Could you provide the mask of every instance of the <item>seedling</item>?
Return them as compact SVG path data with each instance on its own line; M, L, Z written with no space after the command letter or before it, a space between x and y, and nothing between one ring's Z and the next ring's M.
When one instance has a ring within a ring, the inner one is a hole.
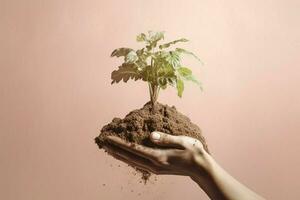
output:
M113 51L111 56L124 57L124 61L118 69L113 71L111 75L112 80L112 84L122 81L126 82L130 79L144 81L148 83L151 103L146 103L142 108L131 111L122 119L116 117L109 123L103 126L100 135L94 139L99 148L104 148L115 158L120 159L117 149L107 140L108 136L115 136L134 144L144 145L150 147L156 147L151 141L150 136L151 132L158 131L173 135L183 135L195 138L202 142L204 148L208 151L207 145L199 127L195 124L186 116L177 111L176 107L160 104L157 100L160 89L165 89L169 86L176 87L178 96L182 97L185 81L190 81L196 83L201 89L201 84L195 77L190 69L181 63L182 57L185 54L192 56L201 62L199 58L193 53L182 48L173 47L178 43L189 42L184 37L167 43L162 43L164 36L164 32L155 32L149 31L147 34L143 33L139 34L136 39L145 45L143 48L136 50L129 48L119 48ZM134 166L137 170L142 172L142 179L146 182L151 173Z
M192 70L182 64L181 61L184 54L190 55L197 59L201 63L200 59L193 53L182 48L170 48L178 43L187 42L189 41L185 38L181 38L167 43L159 44L164 38L164 32L158 32L148 31L148 34L142 33L136 37L136 41L144 43L146 47L136 50L129 48L119 48L114 50L111 55L113 57L124 57L124 61L120 67L111 73L112 84L118 83L122 80L126 83L129 79L147 81L149 86L150 99L153 108L157 100L160 89L165 89L169 86L176 87L178 96L181 97L184 90L184 81L191 81L198 85L202 91L201 84L193 74Z

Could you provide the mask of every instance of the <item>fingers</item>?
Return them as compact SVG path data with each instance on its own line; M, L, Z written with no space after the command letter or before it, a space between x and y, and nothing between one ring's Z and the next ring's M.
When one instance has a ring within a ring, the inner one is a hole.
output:
M175 136L160 132L156 131L154 132L152 132L150 138L153 143L163 146L172 147L183 149L186 148L185 142L183 136Z
M181 175L183 173L172 170L171 170L165 167L162 167L158 166L152 162L142 157L140 157L120 149L119 150L115 150L112 152L110 152L111 155L117 159L126 163L129 165L142 170L150 172L157 175Z
M148 171L157 174L159 170L157 166L156 166L150 161L144 158L130 153L117 147L115 147L111 145L108 146L110 147L106 146L104 147L107 152L111 155L117 159L126 163L128 163L127 164L145 171Z
M203 148L203 144L198 140L192 137L184 136L185 135L176 136L160 132L156 131L154 132L152 132L150 138L152 142L158 145L162 146L179 148L180 149L195 149L202 150Z
M132 143L125 141L119 137L113 136L107 136L107 148L105 148L111 155L120 160L132 166L134 166L143 170L149 171L156 174L182 174L182 170L176 169L176 167L185 163L184 152L185 154L186 150L174 149L155 149L137 144ZM179 136L174 136L168 137L169 135L164 134L160 132L160 138L156 138L160 140L162 145L185 145L179 139L183 137ZM153 139L153 133L151 138ZM155 133L154 138L155 139Z
M158 157L162 154L161 150L154 149L140 145L128 142L125 141L118 137L114 136L108 136L107 138L110 143L115 145L123 149L132 153L151 160L154 161L156 161Z

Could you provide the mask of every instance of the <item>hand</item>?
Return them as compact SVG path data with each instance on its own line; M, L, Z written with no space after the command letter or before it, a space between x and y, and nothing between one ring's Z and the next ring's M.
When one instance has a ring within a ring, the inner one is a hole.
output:
M199 172L206 176L209 166L209 154L204 149L203 145L199 140L185 136L175 136L159 132L152 132L150 138L154 144L165 148L158 149L147 147L145 146L127 142L116 136L108 136L108 141L111 145L110 147L105 149L118 159L143 170L149 171L155 174L161 174L184 175L193 177L195 175L199 176Z
M228 173L220 166L216 162L205 150L201 142L193 138L185 136L174 136L159 132L152 132L150 138L153 143L164 148L158 149L127 142L116 136L108 136L108 141L110 145L104 148L116 158L143 170L149 171L155 174L166 174L190 176L206 193L212 200L264 200L264 198L260 196L239 182Z

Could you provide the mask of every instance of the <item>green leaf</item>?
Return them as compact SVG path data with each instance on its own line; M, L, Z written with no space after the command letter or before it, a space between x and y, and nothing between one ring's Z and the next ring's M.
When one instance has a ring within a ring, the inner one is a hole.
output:
M119 68L118 70L114 70L111 74L111 78L112 80L111 84L120 82L122 79L125 83L126 82L130 79L132 79L136 80L141 79L141 78L140 74L137 68L134 64L127 63L123 63Z
M164 32L159 32L149 31L146 33L142 33L137 36L136 41L144 43L144 47L136 51L130 48L120 48L113 51L111 56L124 57L124 63L111 73L112 83L117 83L121 81L127 82L130 79L139 80L139 79L147 82L151 85L155 85L162 89L166 89L168 85L176 87L178 96L182 97L185 81L190 81L195 83L202 88L200 82L193 75L190 69L181 65L181 57L185 54L191 55L201 62L197 56L191 52L181 48L166 49L181 42L188 42L188 39L182 38L159 45L159 42L164 39Z
M146 47L147 50L150 51L157 46L157 42L160 40L164 39L164 32L160 32L148 31L148 35L145 40L146 44L147 44Z
M168 84L172 86L174 86L176 81L176 77L171 77L173 78L167 78Z
M202 64L204 63L193 53L184 49L180 48L176 48L175 51L179 53L183 53L186 54L191 55L196 59Z
M148 31L149 39L148 38L149 42L156 42L160 40L164 39L164 32L162 31L160 32Z
M154 82L155 78L154 71L153 72L153 67L150 65L148 65L144 68L143 69L141 73L141 77L143 81Z
M181 78L187 81L191 81L196 84L200 87L201 91L203 91L202 85L198 79L192 74L192 70L188 69L190 68L185 67L181 67L177 69L178 74L180 77Z
M143 55L145 51L145 49L143 47L142 49L138 49L136 52L137 56L139 56L139 57Z
M152 55L152 53L148 51L144 48L137 50L136 52L138 59L136 62L139 66L144 67L147 65L147 58Z
M170 46L179 42L188 42L188 40L184 38L180 38L182 39L175 40L171 42L160 45L159 44L159 49L162 49L170 47Z
M170 51L169 53L165 58L165 59L169 64L175 68L180 65L180 58L179 53L178 53L175 51Z
M125 57L125 63L133 63L138 60L138 57L136 52L134 51L130 51Z
M192 75L192 71L188 68L184 67L179 67L177 70L178 73L183 77L188 77Z
M182 97L183 89L184 91L184 82L179 78L180 79L177 79L176 85L177 91L177 93L179 97Z
M164 77L160 78L159 77L158 82L159 86L163 89L166 89L167 87L167 79Z
M158 41L164 39L164 32L160 32L148 31L148 35L147 35L144 33L139 34L136 38L137 41L140 42L146 42L147 46L145 47L149 50L150 50L155 47L156 47Z
M174 77L175 75L175 71L172 66L168 65L164 66L163 65L157 68L157 75L160 77L167 77L165 78Z
M129 48L117 48L119 49L115 49L111 54L111 57L115 56L118 57L122 56L126 56L129 52L134 51L133 49Z
M137 43L138 42L142 42L147 40L147 38L145 34L143 33L139 34L136 38Z

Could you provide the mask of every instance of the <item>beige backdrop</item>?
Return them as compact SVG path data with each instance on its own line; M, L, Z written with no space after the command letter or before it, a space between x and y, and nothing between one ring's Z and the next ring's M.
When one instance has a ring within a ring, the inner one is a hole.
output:
M202 128L214 157L233 175L259 193L272 200L300 199L299 184L300 172L299 139L300 121L299 88L300 80L299 57L300 45L300 23L299 0L253 0L243 1L191 0L153 1L132 0L128 1L74 0L0 0L0 170L0 200L55 200L143 199L147 200L154 199L207 199L206 195L188 178L167 176L158 178L146 186L139 183L139 178L125 165L110 158L97 148L93 141L100 128L116 116L122 117L132 109L141 107L148 99L147 85L143 82L114 85L110 86L110 73L121 61L108 57L114 48L125 46L139 47L135 40L135 35L140 32L150 30L165 30L168 40L184 36L192 41L185 46L199 55L206 64L202 67L190 57L184 60L191 67L204 83L205 92L201 93L193 84L187 88L182 99L177 98L175 90L170 89L160 96L159 101L176 106Z

